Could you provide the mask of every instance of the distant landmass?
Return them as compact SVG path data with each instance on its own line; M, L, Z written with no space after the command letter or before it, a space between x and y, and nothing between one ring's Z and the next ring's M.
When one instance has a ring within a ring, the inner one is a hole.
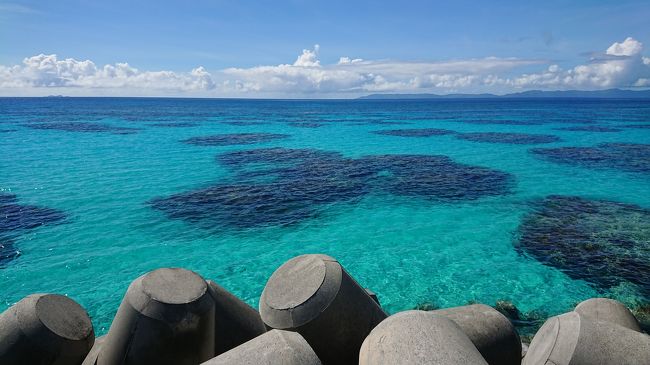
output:
M374 94L363 96L357 99L438 99L445 98L449 99L458 98L617 98L650 99L650 90L636 90L606 89L608 90L586 91L575 90L557 91L547 91L535 90L499 95L485 93L481 94L447 94L443 95L433 94Z

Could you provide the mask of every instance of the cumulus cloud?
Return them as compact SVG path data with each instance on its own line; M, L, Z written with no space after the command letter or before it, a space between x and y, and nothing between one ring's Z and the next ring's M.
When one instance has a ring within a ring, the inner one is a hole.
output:
M586 63L566 68L542 60L490 57L432 62L427 61L373 60L343 56L334 64L323 64L320 59L318 44L311 49L304 49L292 63L241 68L235 67L209 72L202 66L187 72L161 71L142 71L124 62L100 66L89 60L60 59L55 55L40 55L27 58L20 65L0 66L0 94L9 95L19 90L26 95L36 91L47 92L55 88L64 92L89 95L112 93L150 95L165 94L174 95L229 96L307 96L318 97L354 95L372 92L433 92L440 93L463 92L508 92L525 89L598 89L616 87L650 87L650 58L642 56L643 44L631 37L619 42L615 42L600 54L593 54ZM525 69L542 69L537 72L521 73Z
M542 63L538 60L526 60L514 58L503 58L489 57L480 59L458 60L439 62L413 62L389 60L364 60L360 58L340 57L338 63L331 65L322 65L318 59L319 46L315 46L313 50L305 50L292 65L284 64L273 66L260 66L249 68L230 68L223 71L226 77L234 81L227 83L239 92L257 92L264 91L280 93L298 92L303 93L331 93L376 92L390 91L395 92L415 92L425 90L455 91L470 87L482 85L482 80L494 73L510 70L518 67Z
M642 43L628 36L622 43L615 42L607 49L606 54L610 55L619 56L632 56L638 54L642 51L643 47Z
M215 85L210 74L202 67L195 68L188 73L177 73L169 71L141 71L125 63L118 63L99 67L89 60L79 61L72 58L60 59L55 54L49 55L40 54L23 60L22 64L9 67L0 66L0 89L11 88L27 89L32 88L75 88L98 89L128 89L188 91L207 90L215 89Z
M535 87L565 89L570 88L589 89L641 87L648 86L647 80L650 76L650 59L642 56L643 44L629 36L622 42L615 42L602 54L592 56L588 63L576 66L567 70L563 70L556 65L552 65L544 72L522 75L512 79L504 80L504 83L520 88L530 88Z
M320 67L320 61L318 60L319 44L315 45L313 50L304 49L301 55L297 59L292 66L303 67Z

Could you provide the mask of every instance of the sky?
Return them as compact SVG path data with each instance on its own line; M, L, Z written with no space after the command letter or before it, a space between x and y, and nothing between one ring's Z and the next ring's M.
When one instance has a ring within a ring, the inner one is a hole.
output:
M612 88L641 89L650 88L650 1L623 0L467 1L398 1L216 0L171 1L157 0L103 1L85 0L0 0L0 96L68 95L73 96L166 96L268 98L348 98L375 93L506 93L530 90L592 90Z

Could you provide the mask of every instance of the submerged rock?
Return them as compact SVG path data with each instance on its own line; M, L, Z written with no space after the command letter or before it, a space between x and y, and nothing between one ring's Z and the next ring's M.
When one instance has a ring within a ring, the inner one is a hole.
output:
M51 122L47 123L24 124L23 126L31 129L50 130L58 130L70 132L95 133L129 134L137 133L140 129L113 126L106 124L90 122Z
M373 191L447 202L473 200L481 197L508 193L512 182L512 176L506 173L481 167L459 164L445 156L411 155L384 155L368 156L355 159L343 157L340 153L310 149L264 148L253 150L232 152L218 156L218 161L231 169L234 174L233 181L164 198L156 198L150 202L153 207L164 212L171 218L182 219L210 227L216 225L228 225L241 228L293 224L317 215L321 207L329 203L353 201Z
M611 168L633 172L650 173L650 144L617 143L605 143L590 147L570 147L548 148L538 148L530 151L538 156L557 163L577 165L589 168Z
M638 306L631 308L631 311L639 323L642 330L650 335L650 304L643 304Z
M532 257L544 264L557 268L573 278L587 281L603 289L613 288L625 281L634 284L643 296L650 298L650 276L641 274L650 272L650 210L634 205L602 200L593 200L572 196L550 196L533 204L533 210L523 218L518 234L519 238L515 245L516 249L521 253Z
M522 314L519 310L511 301L505 300L497 300L496 304L495 304L494 308L509 319L514 321L518 321L522 319Z
M423 303L419 303L412 309L415 310L428 311L432 311L440 309L440 307L434 303L432 302L421 302Z
M512 144L538 144L551 143L561 141L559 137L552 135L517 133L482 132L478 133L461 133L457 135L457 138L470 141L478 142Z
M264 133L238 133L234 134L223 134L197 137L193 137L182 141L184 143L200 146L217 146L240 145L253 144L266 142L274 140L289 138L289 135L284 134Z

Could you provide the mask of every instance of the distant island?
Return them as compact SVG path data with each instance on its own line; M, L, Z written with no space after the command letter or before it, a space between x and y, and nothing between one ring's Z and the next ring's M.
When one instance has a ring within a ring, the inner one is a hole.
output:
M387 99L439 99L443 98L447 99L462 98L557 98L597 98L636 99L650 99L650 90L634 90L612 89L607 90L585 91L576 90L556 91L547 91L535 90L499 95L486 93L480 94L445 94L443 95L423 93L419 94L372 94L360 97L358 99L374 100Z

